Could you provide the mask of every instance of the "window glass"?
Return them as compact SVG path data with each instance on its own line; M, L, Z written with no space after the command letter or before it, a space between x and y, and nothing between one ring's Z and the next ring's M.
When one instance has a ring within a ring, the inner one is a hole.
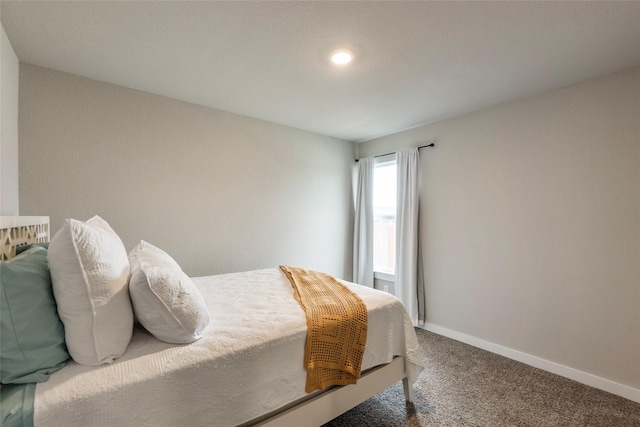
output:
M391 274L395 274L396 226L396 206L397 188L396 184L397 178L396 160L377 161L374 167L373 196L374 234L373 238L374 248L374 271Z

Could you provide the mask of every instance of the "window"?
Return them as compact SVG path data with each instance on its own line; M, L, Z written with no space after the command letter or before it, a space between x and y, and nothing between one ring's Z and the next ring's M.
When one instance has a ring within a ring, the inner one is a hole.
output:
M395 275L396 227L397 168L395 158L391 159L386 156L377 160L374 166L373 183L373 207L374 229L373 238L374 268L374 272Z

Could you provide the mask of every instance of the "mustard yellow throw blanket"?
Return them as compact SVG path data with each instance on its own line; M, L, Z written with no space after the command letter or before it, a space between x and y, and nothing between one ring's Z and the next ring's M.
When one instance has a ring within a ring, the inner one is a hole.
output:
M294 287L294 296L306 313L307 323L307 338L305 347L304 364L308 376L305 389L307 393L333 385L355 384L361 373L361 365L367 337L367 322L368 318L366 306L360 298L344 285L328 274L286 266L279 266Z

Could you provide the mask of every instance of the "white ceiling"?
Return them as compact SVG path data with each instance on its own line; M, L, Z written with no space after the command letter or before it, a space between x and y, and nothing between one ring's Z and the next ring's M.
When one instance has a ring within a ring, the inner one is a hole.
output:
M363 141L609 73L640 65L640 1L622 2L318 2L176 2L156 1L124 2L18 2L2 0L0 19L21 61L352 141ZM346 69L329 65L328 53L336 47L351 47L357 54L355 62Z

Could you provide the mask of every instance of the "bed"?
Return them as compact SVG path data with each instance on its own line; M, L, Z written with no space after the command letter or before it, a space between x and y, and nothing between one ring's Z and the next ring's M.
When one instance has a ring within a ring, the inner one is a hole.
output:
M367 343L362 363L362 375L357 384L333 387L319 392L305 393L305 372L302 361L306 336L305 314L293 296L291 285L278 268L193 278L209 310L210 320L201 339L188 345L169 344L158 340L143 328L136 326L126 352L112 363L98 366L84 366L71 360L45 382L36 384L33 405L33 422L34 426L105 425L132 426L239 426L250 425L273 426L320 426L402 379L407 401L412 401L412 385L422 369L422 357L414 329L401 302L390 294L347 282L341 281L365 302L369 316Z

